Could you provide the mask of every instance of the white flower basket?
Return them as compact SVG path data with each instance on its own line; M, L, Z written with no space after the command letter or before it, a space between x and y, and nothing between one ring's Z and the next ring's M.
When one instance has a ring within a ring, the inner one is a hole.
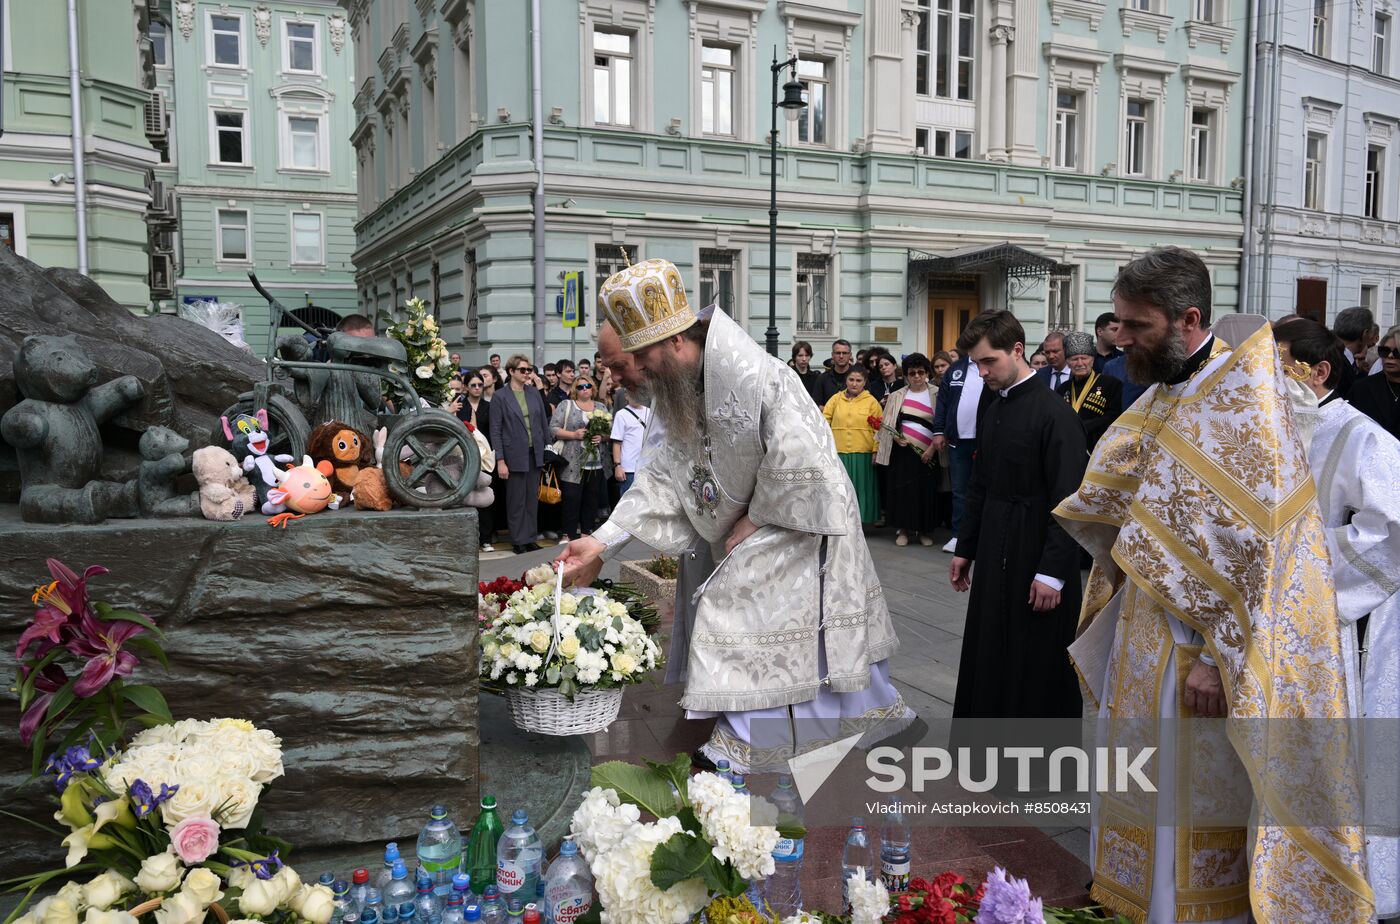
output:
M554 736L580 735L603 731L617 719L623 699L623 689L581 690L572 702L554 689L537 690L511 687L507 690L506 695L514 724L521 730Z
M554 689L508 687L506 696L514 724L521 730L554 736L582 735L603 731L616 720L619 714L623 696L622 688L597 689L585 688L580 690L572 701ZM551 660L560 643L559 616L562 593L563 569L561 565L557 570L554 606L552 620L553 638L544 662Z

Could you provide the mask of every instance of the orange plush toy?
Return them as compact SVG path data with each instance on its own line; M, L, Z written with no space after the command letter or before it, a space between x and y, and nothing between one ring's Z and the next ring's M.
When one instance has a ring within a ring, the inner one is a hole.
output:
M303 463L278 473L278 486L269 491L269 499L276 503L285 504L289 511L269 517L269 525L285 528L290 520L321 511L327 508L338 509L342 498L333 492L329 477L333 472L333 465L326 460L314 465L309 455L304 457Z
M333 420L316 427L311 433L306 451L318 464L323 461L329 461L333 469L329 476L334 490L347 495L353 491L361 474L375 465L374 450L369 439L342 421Z

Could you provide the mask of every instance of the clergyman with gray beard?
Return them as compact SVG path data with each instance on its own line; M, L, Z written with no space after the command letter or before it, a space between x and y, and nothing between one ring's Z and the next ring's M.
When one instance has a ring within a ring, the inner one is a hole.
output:
M692 760L707 770L724 758L736 772L777 772L792 756L830 741L831 727L858 729L867 748L904 729L916 719L889 679L888 661L898 643L864 538L854 491L836 452L830 429L794 371L762 349L719 308L703 321L689 305L678 268L664 260L648 260L622 270L603 283L598 308L618 337L651 394L653 412L666 437L602 527L570 543L559 558L569 582L586 584L596 577L604 561L634 538L668 555L694 553L707 581L676 610L667 679L685 682L681 703L691 719L715 719L713 733Z

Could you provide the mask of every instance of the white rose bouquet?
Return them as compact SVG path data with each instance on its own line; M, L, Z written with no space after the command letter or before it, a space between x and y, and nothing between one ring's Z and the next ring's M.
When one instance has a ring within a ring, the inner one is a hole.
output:
M407 300L401 313L403 318L388 328L387 335L403 344L407 354L407 369L394 369L408 376L419 396L435 407L440 406L451 398L449 382L455 372L446 343L441 339L438 325L425 301L417 297ZM384 388L386 396L400 406L406 397L396 385L386 382Z
M482 634L482 678L492 684L513 687L556 689L571 700L582 688L611 688L639 682L662 662L661 650L639 621L631 616L626 605L611 598L605 590L583 595L564 593L559 599L557 644L554 630L555 588L552 581L544 580L514 592Z

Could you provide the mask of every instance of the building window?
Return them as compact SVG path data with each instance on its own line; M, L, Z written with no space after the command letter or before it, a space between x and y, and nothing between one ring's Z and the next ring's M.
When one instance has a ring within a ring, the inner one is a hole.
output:
M937 0L937 14L934 20L935 31L931 43L934 50L934 68L933 95L940 98L966 100L972 100L973 67L975 43L975 9L973 0Z
M736 252L728 250L706 249L700 251L699 295L701 307L717 305L730 316L734 316L735 300L735 286Z
M1296 278L1295 313L1301 316L1322 324L1326 324L1327 280L1322 279Z
M1189 179L1196 182L1212 182L1214 178L1213 137L1214 111L1198 107L1191 110Z
M957 159L971 159L972 153L972 133L967 131L941 130L934 130L934 147L933 154L937 157L951 157Z
M1325 168L1326 140L1323 134L1309 132L1306 137L1305 158L1303 184L1303 208L1318 210L1323 208L1325 190L1324 185Z
M1129 0L1129 8L1144 12L1152 12L1152 0Z
M322 223L322 216L317 213L297 212L292 214L292 237L291 262L295 264L310 265L320 265L324 263Z
M1126 107L1124 150L1124 174L1130 176L1146 176L1148 168L1148 151L1150 103L1139 99L1128 99Z
M245 113L241 111L217 111L213 111L215 163L241 165L246 164L246 142Z
M169 26L162 20L153 17L150 21L148 33L152 49L154 64L159 67L169 66Z
M1382 195L1385 149L1374 144L1367 147L1364 183L1363 215L1368 218L1377 219L1382 218Z
M242 17L211 14L209 19L210 39L210 61L216 66L243 67L243 22Z
M1057 89L1056 96L1054 151L1054 163L1057 168L1077 170L1080 164L1079 147L1080 102L1083 94Z
M934 23L932 8L932 0L919 0L916 27L916 94L924 96L931 95L930 80L932 72L932 34Z
M1378 286L1373 284L1367 285L1363 284L1360 289L1360 306L1372 311L1374 317L1379 315L1377 302L1378 298Z
M323 169L321 153L320 135L321 119L313 117L294 116L286 118L287 145L287 166L293 169L316 170Z
M1049 277L1047 310L1047 329L1051 331L1064 331L1076 329L1074 298L1074 276L1070 275L1053 275Z
M813 144L828 144L828 136L830 83L829 74L831 65L828 61L805 59L798 62L798 75L805 88L808 103L798 117L798 141Z
M1207 23L1212 23L1216 22L1216 0L1195 0L1195 21Z
M829 281L830 259L823 255L799 254L797 260L797 278L796 282L797 306L796 329L798 333L829 333L831 323L829 308Z
M603 284L609 277L631 264L641 261L639 249L634 245L600 244L595 246L595 299ZM625 249L627 259L622 255Z
M702 45L702 130L704 134L730 136L734 135L734 111L735 63L736 53L734 49L710 45Z
M319 71L317 34L316 23L285 22L284 70L293 73L315 74Z
M15 213L11 212L0 213L0 245L7 247L13 252L17 252L17 241Z
M633 65L632 36L628 34L594 31L593 101L595 123L620 126L632 126L632 83Z
M476 338L478 330L478 272L476 252L474 248L466 250L465 260L466 292L465 324L468 338Z
M915 144L917 154L926 156L929 152L930 143L930 129L921 127L916 129Z
M1328 52L1328 7L1331 0L1313 0L1313 7L1310 51L1315 55L1326 56Z
M222 261L248 262L250 253L248 211L238 209L219 209L217 215L218 259Z
M1388 74L1388 46L1389 32L1391 19L1389 15L1377 13L1374 17L1372 57L1372 69L1375 73L1383 75Z

